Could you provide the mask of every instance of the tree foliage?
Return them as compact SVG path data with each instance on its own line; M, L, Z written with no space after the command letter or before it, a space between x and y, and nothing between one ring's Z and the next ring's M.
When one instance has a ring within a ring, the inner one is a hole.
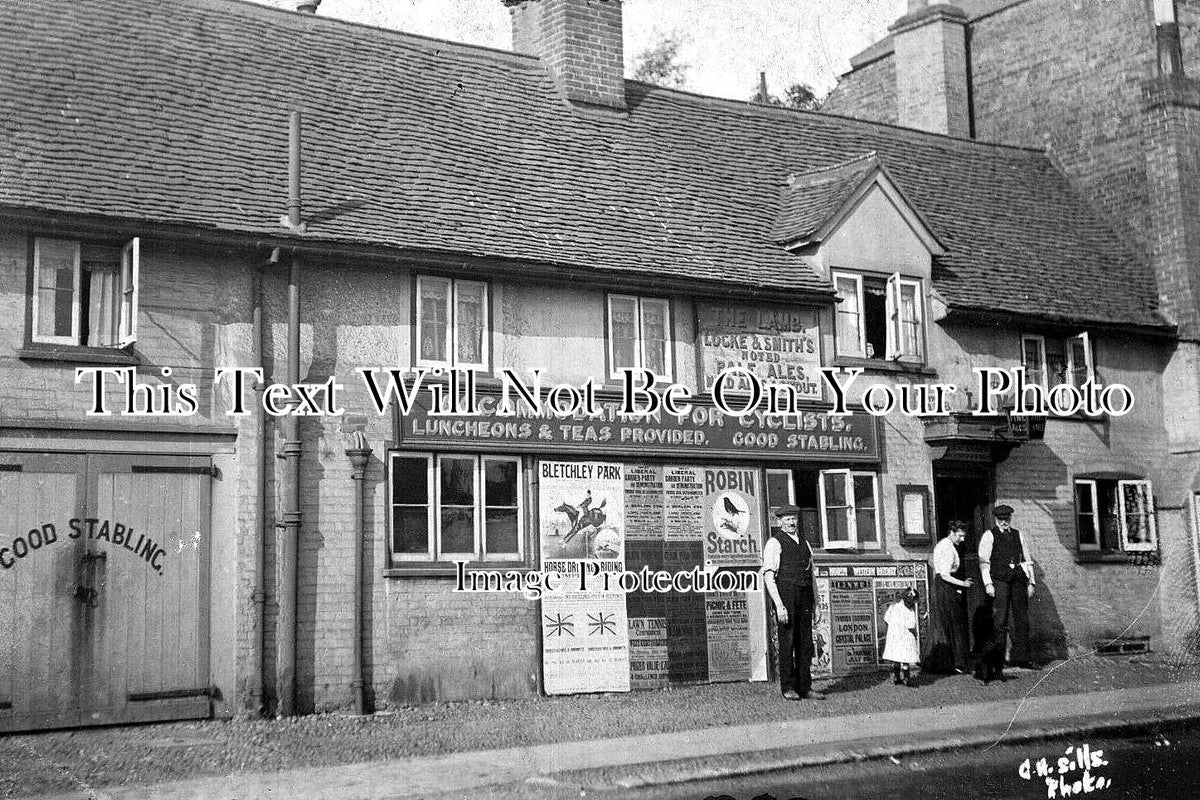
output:
M679 34L673 32L662 37L654 44L646 48L635 58L634 65L633 78L640 81L670 88L679 88L685 85L689 65L680 61L679 52L681 41Z
M786 88L782 99L769 91L766 84L765 77L760 77L760 81L750 99L752 102L765 105L784 106L790 108L802 110L815 110L819 105L822 99L807 83L798 82L791 85Z

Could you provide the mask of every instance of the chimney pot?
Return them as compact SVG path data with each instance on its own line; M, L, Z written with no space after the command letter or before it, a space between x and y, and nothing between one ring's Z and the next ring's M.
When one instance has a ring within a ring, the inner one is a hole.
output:
M296 10L301 13L315 15L322 0L298 0L296 6Z

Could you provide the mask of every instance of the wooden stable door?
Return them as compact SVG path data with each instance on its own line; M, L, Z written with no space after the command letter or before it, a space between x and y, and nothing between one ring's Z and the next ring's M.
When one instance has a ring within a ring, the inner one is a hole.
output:
M207 458L0 453L0 731L137 721L204 717L211 713L208 646L210 467Z

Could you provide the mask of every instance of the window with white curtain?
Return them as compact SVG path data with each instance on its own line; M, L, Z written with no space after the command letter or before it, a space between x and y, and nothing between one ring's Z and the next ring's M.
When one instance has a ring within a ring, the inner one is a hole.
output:
M30 305L31 337L32 343L114 348L130 345L137 340L138 305L140 270L140 240L136 238L122 244L43 237L34 240Z

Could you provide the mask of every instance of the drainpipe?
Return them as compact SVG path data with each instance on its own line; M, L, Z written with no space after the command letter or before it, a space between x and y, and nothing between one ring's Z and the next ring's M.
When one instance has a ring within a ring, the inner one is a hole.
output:
M261 715L264 709L264 652L265 646L264 627L266 594L264 588L265 560L265 544L269 530L267 520L265 502L265 483L269 444L266 439L266 426L265 413L255 413L256 451L253 467L256 475L253 501L257 523L254 570L252 575L251 596L254 608L252 634L254 645L251 650L251 704L255 713ZM261 367L264 337L262 323L262 278L261 269L256 268L252 276L253 311L252 316L252 362ZM261 382L255 382L256 408L261 408L261 393L264 387ZM278 249L272 256L277 257Z
M355 431L353 435L354 446L345 451L351 462L355 490L353 535L355 540L354 558L353 603L354 614L352 676L352 696L355 714L365 714L363 660L363 604L364 581L363 549L367 539L364 521L365 487L365 473L371 451L363 431Z
M295 659L298 581L298 552L301 518L299 495L301 444L298 417L290 413L282 418L284 472L283 481L283 532L277 552L279 568L277 633L278 649L276 666L278 710L279 716L291 716L294 712L295 678ZM302 258L294 249L290 259L287 298L288 316L286 381L291 387L299 383L300 335L300 281ZM302 233L300 188L301 170L300 138L301 113L297 110L292 112L289 130L289 188L286 226L294 232Z

